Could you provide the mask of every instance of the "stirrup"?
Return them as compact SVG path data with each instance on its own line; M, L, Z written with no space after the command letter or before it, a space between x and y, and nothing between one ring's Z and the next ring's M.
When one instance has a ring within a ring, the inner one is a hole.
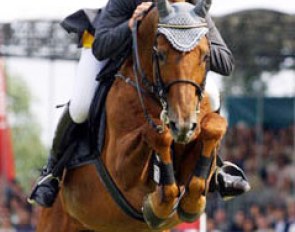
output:
M60 178L58 177L53 176L53 175L54 174L50 173L44 176L40 176L39 179L41 180L38 180L32 189L32 191L30 195L27 199L27 202L32 205L36 205L37 203L33 198L34 195L39 186L46 182L47 181L52 180L50 179L54 179L58 181L58 184L60 184Z
M47 175L38 182L37 183L38 186L45 182L46 181L51 179L55 179L59 182L57 183L60 183L60 179L57 177L56 177L52 175L54 174L50 173Z

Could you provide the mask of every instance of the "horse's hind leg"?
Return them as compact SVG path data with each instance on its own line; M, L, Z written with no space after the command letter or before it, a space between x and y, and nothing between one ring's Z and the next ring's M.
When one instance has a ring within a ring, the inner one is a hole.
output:
M213 172L215 168L215 159L216 149L225 132L226 132L227 124L226 120L218 114L214 113L210 113L204 117L201 123L201 131L200 138L202 145L200 158L196 166L196 169L194 175L191 179L186 193L180 202L178 209L178 215L180 219L184 221L191 222L197 219L201 215L205 208L206 203L206 199L205 195L209 181Z

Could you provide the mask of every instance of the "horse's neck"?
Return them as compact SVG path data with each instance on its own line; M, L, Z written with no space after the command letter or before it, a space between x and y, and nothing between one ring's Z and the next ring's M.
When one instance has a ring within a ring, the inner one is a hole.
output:
M141 66L143 72L141 74L140 72L134 73L134 67L133 69L134 64L133 57L131 54L125 61L122 65L119 71L121 73L127 78L129 78L133 81L135 82L136 81L136 77L135 76L136 74L139 82L139 84L143 89L144 87L142 84L142 78L143 78L142 74L144 75L144 78L147 78L149 82L153 83L153 71L151 67L152 67L152 59L147 59L142 62L141 61L139 65ZM150 55L146 55L145 57L151 57ZM146 64L149 62L151 64Z
M110 172L116 176L118 182L123 185L123 189L129 189L133 187L133 185L144 184L143 181L146 177L147 165L151 152L151 150L146 144L143 138L143 133L146 122L144 118L138 116L142 114L142 109L138 99L137 92L134 87L118 79L118 82L114 84L109 94L109 98L107 102L108 112L109 114L106 132L105 148L103 158L110 169ZM126 61L122 70L124 71L124 75L130 75L127 73L132 73L132 69L128 63L128 61Z
M119 186L127 195L131 192L135 192L143 196L147 191L151 191L150 182L148 178L149 161L152 153L151 148L147 146L143 136L144 127L147 123L143 116L143 112L136 89L131 85L119 80L113 85L109 94L107 103L108 107L109 120L107 128L106 145L107 143L105 155L106 163L113 177L115 175L116 182ZM138 46L142 69L149 80L152 81L152 53L153 35L148 32L152 30L149 26L151 23L152 18L147 18L141 25L138 34ZM133 67L133 60L131 54L121 66L120 71L126 79L127 77L136 82ZM152 115L159 115L159 106L148 96L144 94L144 99L148 112ZM142 88L145 88L142 84L142 75L138 72L138 81ZM142 29L147 28L147 30Z
M134 80L133 69L133 62L132 55L130 55L123 63L121 67L120 68L119 72L123 74L125 77L130 78L133 80Z

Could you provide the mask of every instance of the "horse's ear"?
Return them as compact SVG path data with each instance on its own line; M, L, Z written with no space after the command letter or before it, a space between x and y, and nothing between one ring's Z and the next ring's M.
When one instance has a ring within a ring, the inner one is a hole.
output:
M199 0L194 9L194 12L199 16L205 18L211 6L212 1L210 0ZM190 0L193 1L197 1L195 0Z
M168 0L158 0L158 4L157 5L159 13L160 20L162 18L164 18L169 15L172 11L172 8Z

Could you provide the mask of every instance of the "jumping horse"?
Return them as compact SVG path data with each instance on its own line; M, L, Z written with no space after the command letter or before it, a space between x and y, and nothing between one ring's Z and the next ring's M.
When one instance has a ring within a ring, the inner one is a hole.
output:
M157 6L148 12L139 26L135 25L133 32L133 53L124 63L118 72L106 99L106 131L104 147L99 157L107 177L115 186L126 207L119 206L116 194L111 194L105 183L97 173L97 165L90 164L71 170L65 171L59 196L52 208L41 210L37 232L77 232L82 231L105 232L126 232L167 231L181 222L191 222L197 220L205 209L208 184L215 169L216 157L216 149L226 130L226 120L217 113L212 112L209 99L204 89L210 51L209 42L205 35L207 30L204 18L211 5L211 0L201 0L195 5L181 1L170 3L166 0L158 0ZM191 34L181 34L187 32L196 32L199 37L197 41L187 41L193 45L185 50L178 48L177 38L188 40ZM189 16L193 21L185 22Z

